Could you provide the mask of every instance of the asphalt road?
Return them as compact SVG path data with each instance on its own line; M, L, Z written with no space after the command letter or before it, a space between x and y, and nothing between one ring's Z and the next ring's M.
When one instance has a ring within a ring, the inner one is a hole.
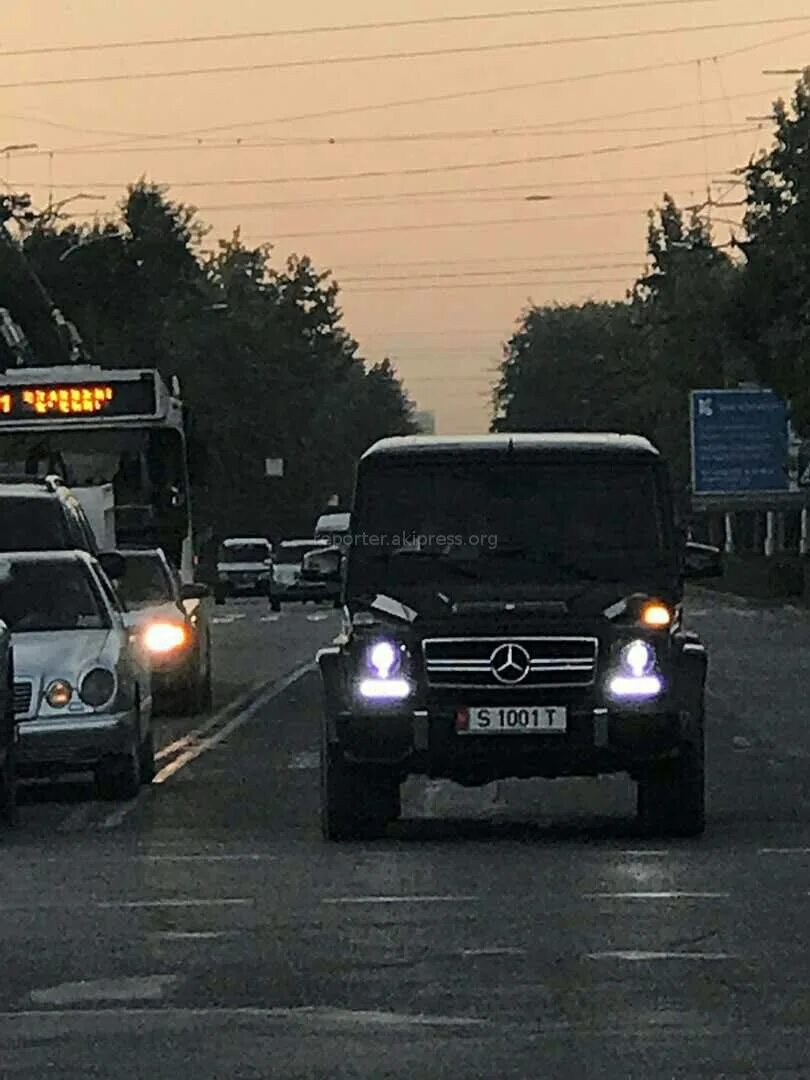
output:
M163 756L157 781L134 805L99 804L82 784L28 792L18 828L0 845L0 1075L5 1078L313 1078L768 1077L810 1077L810 725L808 721L810 616L694 593L688 610L712 650L709 705L709 827L701 840L651 844L634 831L632 786L624 780L508 783L474 791L410 781L402 821L379 843L327 846L320 838L317 815L317 676L306 670L317 647L335 634L336 614L324 608L287 609L274 620L261 602L245 601L216 611L217 711L203 725L178 718L161 721Z

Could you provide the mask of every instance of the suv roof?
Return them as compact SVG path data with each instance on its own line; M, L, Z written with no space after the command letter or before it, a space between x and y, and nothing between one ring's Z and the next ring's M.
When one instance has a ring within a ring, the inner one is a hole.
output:
M93 555L81 549L67 549L63 550L33 551L29 550L11 551L0 551L0 562L10 561L23 562L80 562L89 566L97 566L97 561Z
M459 436L399 436L382 439L371 446L362 456L361 460L379 456L408 456L433 453L476 452L497 454L514 450L540 453L559 451L568 451L629 456L660 457L659 451L647 438L632 434L589 432L545 432L541 433L513 433Z

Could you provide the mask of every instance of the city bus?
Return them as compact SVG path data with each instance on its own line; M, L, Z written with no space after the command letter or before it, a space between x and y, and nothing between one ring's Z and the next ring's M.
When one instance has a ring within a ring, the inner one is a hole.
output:
M187 418L176 379L170 389L156 369L108 370L92 365L77 364L61 367L18 368L0 373L0 479L57 474L79 499L104 486L113 491L115 540L119 546L161 546L186 583L194 580L194 552L186 424Z

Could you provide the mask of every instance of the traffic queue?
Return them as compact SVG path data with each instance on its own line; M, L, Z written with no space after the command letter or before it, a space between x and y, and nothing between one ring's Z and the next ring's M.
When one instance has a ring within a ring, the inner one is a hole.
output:
M163 708L192 714L207 711L212 699L211 634L205 599L210 593L205 585L184 583L161 548L103 551L80 500L54 475L44 477L4 478L0 485L0 672L0 714L4 718L0 738L0 816L5 822L15 819L17 781L32 778L55 779L66 774L92 773L99 797L116 800L131 800L155 775L154 715Z
M213 706L212 624L209 596L219 605L232 597L265 595L274 611L284 602L340 602L329 586L307 575L307 558L334 543L334 535L283 540L275 547L263 537L230 537L220 544L214 581L186 583L162 547L130 545L103 551L110 533L99 535L81 501L56 475L0 478L0 824L17 820L17 783L30 779L57 779L69 774L92 773L98 798L131 801L156 776L155 716L162 714L193 716L207 713Z

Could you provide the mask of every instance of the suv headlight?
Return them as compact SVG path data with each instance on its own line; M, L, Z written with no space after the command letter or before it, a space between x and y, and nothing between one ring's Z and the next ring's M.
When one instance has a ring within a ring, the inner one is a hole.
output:
M612 669L608 678L608 691L612 697L623 699L643 699L657 696L664 686L657 670L657 661L656 650L652 644L641 639L636 639L624 645L618 655L618 661Z
M363 656L363 676L359 684L359 693L364 698L372 700L402 700L411 694L411 684L403 673L405 647L389 639L379 639L366 647Z

